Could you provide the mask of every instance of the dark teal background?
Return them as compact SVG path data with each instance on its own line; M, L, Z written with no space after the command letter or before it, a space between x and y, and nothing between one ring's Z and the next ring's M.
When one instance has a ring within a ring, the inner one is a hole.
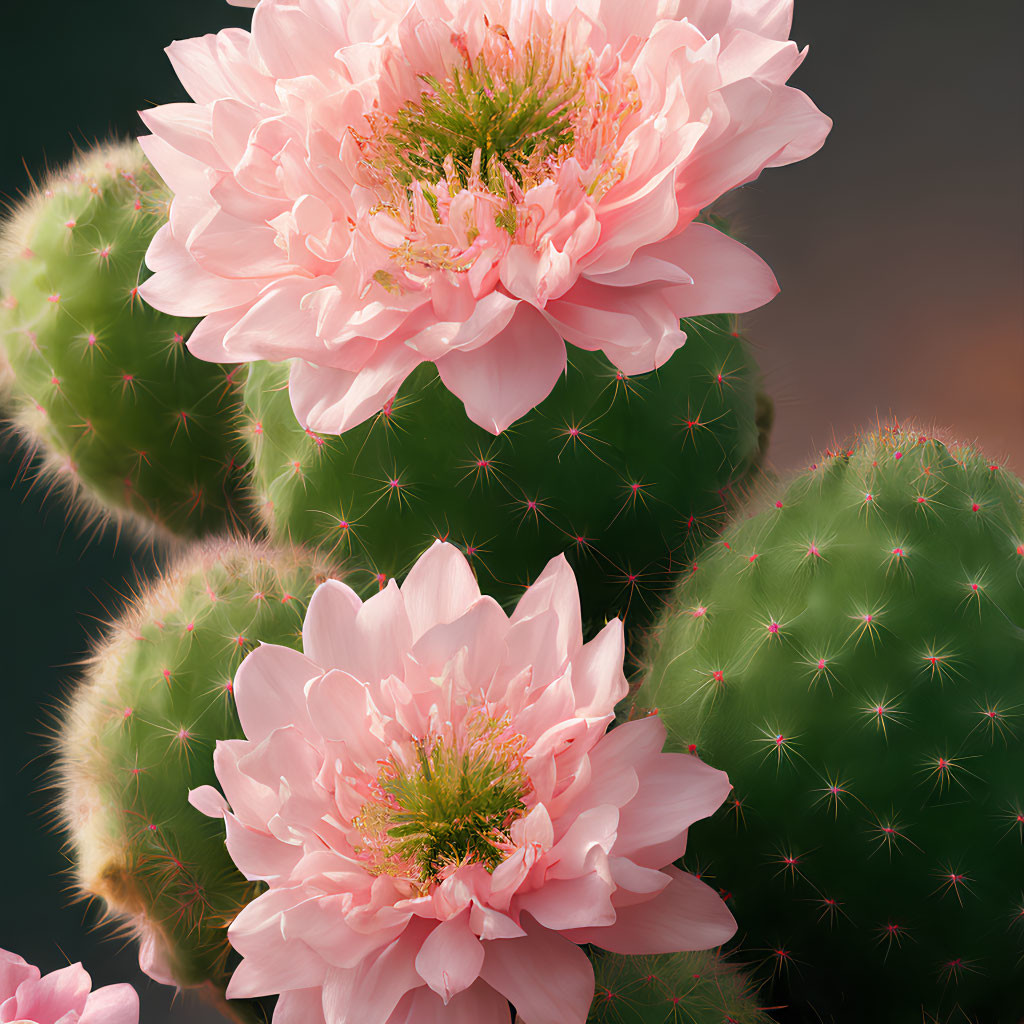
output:
M801 464L833 435L890 413L937 423L982 441L994 454L1024 468L1024 257L1022 253L1022 12L1015 0L798 0L794 38L813 49L795 80L837 123L821 155L795 167L769 173L747 190L741 209L746 240L772 264L784 288L779 300L747 320L779 407L772 457L783 468ZM134 950L94 929L96 915L69 903L59 843L46 815L47 723L92 635L138 573L152 572L152 556L123 538L83 538L58 502L14 480L22 456L8 442L0 470L0 675L0 944L49 969L82 959L99 984L130 979L143 996L143 1024L220 1020L137 975ZM76 144L140 130L136 108L184 98L160 49L171 40L248 22L250 12L214 0L7 2L0 20L0 90L5 114L0 156L0 194L11 199L48 165L66 161Z

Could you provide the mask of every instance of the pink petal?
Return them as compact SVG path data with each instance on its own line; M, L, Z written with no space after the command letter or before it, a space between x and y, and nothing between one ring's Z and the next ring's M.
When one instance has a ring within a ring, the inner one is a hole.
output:
M228 170L215 145L212 131L211 114L208 108L190 103L170 103L138 112L139 116L150 131L184 155L220 171Z
M287 943L282 934L282 913L303 900L304 895L300 890L284 889L270 889L245 906L229 927L228 936L232 945L244 958L233 974L226 992L228 998L248 998L323 985L328 970L327 965L300 939L293 938Z
M446 387L462 400L469 418L492 433L499 434L515 421L546 398L565 369L566 355L563 340L538 311L523 302L503 332L480 348L469 351L453 351L437 360L438 372Z
M524 936L525 932L508 916L487 906L474 902L470 909L470 926L475 934L484 940L512 938Z
M166 943L148 923L144 922L140 925L141 929L138 958L140 970L149 977L161 984L172 986L177 986Z
M578 651L572 661L572 686L576 701L576 715L581 716L601 716L612 713L615 705L628 693L628 684L623 672L624 656L625 652L622 620L612 619L597 636Z
M232 357L223 344L227 333L246 312L247 306L238 306L219 312L209 314L195 327L186 344L190 353L200 359L213 362L232 362Z
M415 960L416 971L432 990L438 994L446 1005L456 994L464 991L477 980L484 960L484 947L468 925L469 909L456 916L438 924L423 943Z
M423 981L416 972L414 962L420 946L433 927L433 923L413 918L403 934L378 954L365 960L360 967L351 969L331 968L324 983L323 1001L325 1015L330 1024L368 1024L372 1021L387 1021L404 995L409 991L423 986Z
M642 190L631 190L616 203L614 190L597 209L602 229L601 240L590 255L582 261L584 273L598 275L615 273L627 268L634 255L652 242L665 237L676 228L680 214L672 166L660 168L656 176L645 180ZM677 141L678 150L693 148L705 131L705 126L692 124L681 127Z
M352 637L356 617L363 602L349 586L338 580L327 580L316 588L309 602L302 630L303 650L308 657L325 669L334 668L343 669L347 666L354 641Z
M658 245L654 244L638 250L624 267L614 272L598 274L588 272L586 277L595 284L619 288L642 286L654 284L692 284L692 278L684 269L673 262L657 255Z
M79 962L45 975L38 982L23 981L17 990L17 1019L26 1018L30 1021L35 1020L55 1019L59 1016L71 1012L83 1013L91 987L91 978Z
M300 359L293 361L289 384L293 409L299 422L313 430L340 435L383 409L388 400L394 397L403 381L421 361L420 355L403 346L383 342L384 353L356 373L319 365L315 366Z
M225 815L225 845L235 865L248 879L266 881L287 879L302 855L301 848L287 844L264 832L245 827L234 815Z
M322 991L320 987L306 989L294 990L283 993L278 1000L274 1010L273 1024L327 1024L323 1014Z
M372 734L369 728L367 689L357 678L340 670L332 669L310 686L307 699L309 710L318 731L325 739L343 742L353 766L375 775L377 759L388 756L383 742Z
M197 316L234 308L252 301L259 292L260 282L220 277L203 269L172 233L170 224L164 224L153 238L146 255L146 263L155 273L140 284L139 293L144 300L155 308L170 315Z
M510 1014L507 1000L483 981L478 980L466 990L457 994L446 1005L440 997L428 988L421 988L406 994L386 1024L510 1024Z
M227 999L253 998L323 985L330 970L308 945L298 940L293 940L285 950L282 946L277 955L243 959L236 968L226 989Z
M313 732L306 707L305 698L305 684L320 675L322 670L308 657L292 649L272 644L262 644L247 656L237 670L234 681L234 695L240 722L247 738L258 743L276 729L293 723L304 731Z
M377 950L398 938L406 928L408 916L385 928L378 928L368 932L357 931L346 919L345 897L341 894L314 897L285 911L282 916L281 931L286 941L297 939L309 946L333 967L357 968L365 958L373 955Z
M613 884L593 871L578 878L566 879L547 879L540 888L517 897L516 904L518 908L531 914L541 926L557 931L582 927L596 926L612 924L616 919L616 912L611 899Z
M363 604L356 617L355 626L359 644L350 671L364 680L375 682L402 673L403 657L413 643L411 629L400 590L393 578L385 588L372 596Z
M289 79L308 74L311 69L329 65L335 53L345 41L312 15L316 14L314 4L307 3L268 3L257 4L252 23L252 35L260 56L273 77Z
M180 192L184 195L194 192L201 194L206 191L210 178L210 172L203 162L184 155L159 136L150 134L140 136L137 141L149 161L171 191L176 194Z
M492 291L473 302L469 316L461 321L434 321L403 340L423 358L436 361L452 351L471 351L490 343L507 328L520 306L520 301L498 291Z
M679 316L684 318L714 313L741 313L760 307L772 299L779 291L775 277L765 262L740 243L707 225L695 223L671 241L672 258L687 270L693 279L693 285L674 286L668 292Z
M19 955L0 949L0 995L5 999L12 993L24 982L36 982L40 977L40 971L34 966L29 964Z
M561 809L561 818L568 819L586 811L595 801L621 808L634 798L640 787L637 765L654 756L661 750L666 735L664 726L655 715L648 718L624 723L601 737L588 754L591 776L589 786L575 796L571 803Z
M712 768L693 755L681 753L662 753L646 764L637 766L640 783L639 792L620 812L620 840L615 849L616 855L627 856L643 866L660 868L667 860L654 861L645 852L648 847L658 847L658 858L664 857L662 845L676 837L680 838L679 852L668 860L674 860L681 856L685 847L685 830L696 821L712 815L724 801L732 787L725 772Z
M831 120L821 113L806 95L792 88L772 86L747 77L723 86L713 98L719 117L730 124L724 135L698 150L686 170L686 199L695 208L702 208L730 189L755 179L765 167L783 165L810 156L821 147L831 128Z
M116 984L101 988L91 993L86 1001L85 1008L78 1024L138 1024L139 1016L139 998L134 988L128 984Z
M609 860L609 867L616 886L613 901L616 907L620 908L641 902L646 902L664 890L671 883L671 877L663 871L639 866L627 858L612 856Z
M401 589L414 641L436 624L450 622L460 617L480 596L480 589L467 559L454 545L437 541L419 558L406 577Z
M244 824L259 830L265 830L267 821L279 811L280 802L276 787L272 790L265 783L255 780L239 768L239 763L255 746L247 741L217 740L215 747L213 761L218 780L235 816Z
M237 29L229 29L217 35L209 34L195 38L176 40L166 47L165 51L183 87L197 103L206 104L235 93L236 84L226 72L221 51L232 41L235 45L247 46L249 35Z
M487 943L481 978L512 1002L521 1018L531 1024L585 1024L594 994L594 974L589 960L580 947L557 933L543 928L524 913L521 924L527 932L527 938L499 940Z
M188 800L191 805L208 817L223 817L228 808L228 804L225 798L214 786L205 785L189 791Z
M515 625L547 612L553 612L558 622L554 651L551 656L561 664L575 656L582 646L582 627L579 592L575 576L564 555L559 555L549 561L542 572L521 597L511 618L511 623Z
M466 660L463 667L474 688L485 687L494 674L504 650L504 641L509 628L507 616L492 598L482 597L458 619L437 625L427 631L412 648L412 656L425 671L440 673L461 648L466 650Z
M280 278L293 272L284 253L276 243L277 232L267 224L253 224L221 210L194 228L188 238L187 248L201 268L207 272L229 279L249 280L255 278Z
M316 319L311 311L302 307L303 300L314 288L314 283L304 277L282 277L266 288L244 314L224 335L222 344L229 361L282 360L297 356L313 359L327 354L325 343L316 334Z
M549 856L549 878L568 879L594 868L590 865L592 852L597 846L606 853L612 850L619 829L620 815L618 809L613 805L601 803L587 808L566 829L564 816L557 821L562 835L551 849Z
M675 291L672 286L659 285L625 288L606 286L581 278L564 297L546 306L545 315L568 342L590 351L602 350L619 369L630 375L652 371L664 363L686 340L679 324L679 313L670 300Z
M587 928L568 931L564 934L576 943L592 943L610 951L627 954L649 954L710 949L728 941L736 932L736 923L720 896L711 888L694 877L670 866L663 870L673 879L662 892L649 901L618 908L616 923L606 928Z

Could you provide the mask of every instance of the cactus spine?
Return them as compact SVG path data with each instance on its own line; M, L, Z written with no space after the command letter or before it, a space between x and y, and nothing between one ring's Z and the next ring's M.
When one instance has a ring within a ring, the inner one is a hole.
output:
M727 1024L771 1024L771 1018L759 1008L753 987L737 968L716 952L692 952L653 956L628 956L592 951L596 983L595 997L588 1019L588 1024Z
M776 994L816 1011L808 1020L917 1019L964 1013L995 1024L1017 1023L1024 989L1024 745L1021 741L1024 659L1024 484L978 452L896 428L868 435L779 488L756 514L739 520L700 556L697 569L681 584L653 648L653 661L636 703L659 711L676 746L694 745L704 760L728 772L735 790L721 812L694 827L705 870L728 892L749 952L756 951L778 972Z
M552 556L565 550L579 579L585 617L593 624L628 610L634 624L649 619L698 537L719 525L733 489L748 475L760 452L757 399L758 370L731 317L719 316L687 322L688 342L659 372L626 379L601 354L570 349L570 369L539 407L496 438L468 420L458 399L441 386L432 364L419 367L380 415L340 437L318 436L297 425L285 391L285 365L254 364L245 391L247 418L245 426L262 513L274 539L290 539L346 556L354 586L373 591L388 577L401 576L433 539L440 536L460 545L473 561L483 590L510 605Z
M15 211L0 235L0 343L8 368L8 404L17 433L39 456L40 473L67 492L95 519L129 520L144 531L197 536L240 522L242 474L231 422L239 403L239 370L193 359L184 348L195 321L160 314L142 303L136 289L146 272L142 260L153 235L167 217L168 193L136 144L97 148L51 178Z

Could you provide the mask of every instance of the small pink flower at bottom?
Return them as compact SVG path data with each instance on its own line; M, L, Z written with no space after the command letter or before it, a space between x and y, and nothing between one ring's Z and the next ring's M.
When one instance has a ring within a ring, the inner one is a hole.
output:
M92 991L92 980L81 964L73 964L42 977L39 970L14 953L0 949L0 1024L124 1024L139 1024L139 999L133 988L127 984L111 985Z
M716 810L731 787L725 775L687 754L661 752L666 729L654 716L609 730L615 704L625 695L623 626L617 618L584 645L576 581L564 557L552 560L509 617L493 599L481 595L466 558L455 548L438 542L417 562L400 588L394 581L364 603L345 584L330 580L315 591L303 627L304 654L269 644L256 649L234 678L237 707L246 739L219 742L213 759L225 797L209 786L192 792L194 806L225 819L227 848L243 874L269 887L234 920L228 936L243 958L228 987L229 998L280 994L274 1024L510 1024L509 1001L527 1024L584 1024L594 992L594 974L581 942L624 953L658 953L715 947L732 936L736 924L717 893L671 864L684 853L688 825Z

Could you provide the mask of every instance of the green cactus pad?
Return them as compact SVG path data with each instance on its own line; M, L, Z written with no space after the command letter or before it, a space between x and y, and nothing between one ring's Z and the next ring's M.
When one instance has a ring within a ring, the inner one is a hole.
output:
M545 402L496 438L467 419L460 401L443 387L430 363L416 369L384 412L340 437L315 435L296 424L286 389L286 364L251 366L245 393L248 438L256 491L272 537L306 543L345 556L356 589L375 590L387 577L403 575L434 538L441 536L459 545L473 560L482 589L510 606L553 555L566 551L579 581L585 616L592 625L628 610L634 624L652 616L692 551L692 542L722 523L726 503L759 457L757 367L729 316L687 321L688 343L656 373L626 378L601 355L570 348L569 368Z
M1017 1024L1024 1005L1024 485L1014 475L971 449L896 428L868 435L780 487L757 513L738 521L703 553L656 632L650 671L636 698L636 710L657 708L677 749L692 744L705 761L728 772L735 789L721 811L693 829L702 869L728 894L748 956L762 960L776 975L775 997L804 1007L805 1021L980 1019L989 1024Z
M248 542L209 542L190 551L115 624L95 652L85 677L71 697L58 738L58 771L62 812L78 887L83 895L98 897L142 937L153 939L175 982L185 987L209 983L222 992L230 972L226 928L240 908L256 895L256 890L235 868L225 847L223 823L198 812L187 803L188 790L217 782L211 757L217 740L243 737L231 693L233 676L242 659L261 641L300 647L300 631L307 603L317 583L331 574L321 560L295 549L278 551Z
M753 986L735 967L716 952L690 952L653 956L627 956L594 952L593 956L596 984L595 996L587 1024L771 1024L771 1019L758 1005Z
M148 273L142 263L151 238L166 219L168 193L136 144L96 148L53 177L16 209L0 234L0 345L9 364L8 411L20 436L39 455L38 466L49 487L63 488L93 519L128 519L143 530L195 537L238 522L243 479L233 421L239 402L239 369L203 362L186 353L185 342L196 322L159 313L140 300L136 288Z

